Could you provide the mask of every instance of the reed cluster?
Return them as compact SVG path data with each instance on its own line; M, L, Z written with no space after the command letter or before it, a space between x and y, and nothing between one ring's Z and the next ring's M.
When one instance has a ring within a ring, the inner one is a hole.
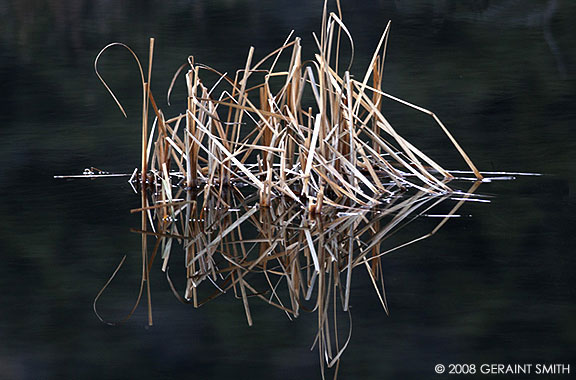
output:
M382 88L385 55L390 23L386 27L366 71L360 80L350 73L351 61L343 71L340 54L345 39L350 44L353 58L354 48L352 37L338 14L325 11L320 38L314 35L318 50L313 59L302 58L301 38L289 36L283 45L256 62L254 48L250 48L245 66L232 76L200 63L191 56L177 72L168 93L169 100L172 86L180 74L184 74L187 87L187 109L176 117L167 118L157 104L150 89L154 43L151 38L147 80L137 55L131 49L140 69L143 92L142 154L141 177L143 186L152 183L162 184L163 195L167 198L175 181L189 189L200 186L223 187L244 184L254 187L259 193L261 206L268 207L274 197L285 197L313 212L321 212L323 206L343 206L347 205L376 206L388 196L413 188L436 194L452 191L446 183L453 177L446 170L404 138L387 120L381 108L382 98L388 98L429 115L444 132L478 179L482 176L448 130L434 113L384 92ZM149 129L148 112L151 104L156 119ZM111 46L124 44L115 43L105 47L95 61L96 68L101 54ZM209 83L204 80L206 76L217 79ZM284 68L279 62L287 62Z
M124 109L98 71L98 60L108 48L118 45L128 49L137 62L142 82L142 150L140 171L135 170L132 180L140 185L141 207L131 211L141 213L142 255L142 278L140 295L132 313L145 292L148 298L149 321L152 325L149 273L154 260L160 256L166 273L177 245L183 250L187 276L184 292L179 294L168 275L170 286L180 300L198 307L221 294L232 292L242 300L248 323L253 324L248 298L259 298L283 311L292 319L306 308L318 313L318 333L315 340L322 360L329 367L335 367L351 336L341 337L336 319L337 304L348 315L353 268L365 267L383 308L387 309L380 258L385 254L431 236L448 220L476 188L459 195L460 200L430 233L406 242L381 247L395 231L455 194L447 184L454 176L404 138L387 120L382 109L382 100L387 98L429 115L443 131L478 179L483 177L435 113L386 93L383 89L384 60L391 23L385 28L364 74L357 78L350 71L352 61L343 63L342 52L346 43L354 56L352 36L342 21L341 12L329 13L325 4L320 35L313 35L318 51L311 59L303 58L301 40L291 33L281 47L256 61L254 48L250 48L244 67L231 76L199 62L192 55L177 71L168 92L168 101L175 82L184 75L187 91L187 108L177 116L166 117L153 96L151 85L154 39L150 40L149 58L146 76L138 56L126 45L114 42L103 49L95 60L96 72L125 115ZM202 297L198 288L204 283L210 283L212 291ZM150 107L155 120L149 125Z

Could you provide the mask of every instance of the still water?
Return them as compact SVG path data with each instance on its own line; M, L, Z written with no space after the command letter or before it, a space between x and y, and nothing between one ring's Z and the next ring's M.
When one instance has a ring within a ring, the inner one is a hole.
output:
M132 307L140 282L140 236L129 229L139 227L139 216L128 211L141 202L124 179L54 181L53 174L78 174L91 165L116 173L131 173L139 163L139 96L137 71L124 51L111 52L101 67L127 109L129 119L124 119L93 73L93 60L101 48L112 41L125 42L145 57L149 36L157 38L152 87L157 95L165 93L175 70L192 54L197 60L231 73L244 64L250 45L260 58L281 44L293 28L310 54L314 51L312 32L319 30L322 2L288 1L260 2L247 0L154 2L120 1L17 1L0 2L0 80L3 96L0 115L0 258L0 379L67 378L320 379L317 349L310 351L317 328L316 314L305 314L291 322L283 312L255 299L251 304L254 326L248 327L242 302L229 293L197 309L176 301L158 262L151 274L154 326L147 327L146 308L143 304L126 324L113 327L101 323L93 312L92 301L125 254L126 262L100 301L99 310L110 319L121 319ZM536 1L529 8L523 1L368 1L342 1L344 18L357 46L353 73L362 73L388 20L393 20L384 79L385 90L434 111L447 125L481 170L536 172L544 175L482 184L476 192L488 196L491 203L469 203L433 237L387 255L382 260L390 316L385 314L365 273L355 273L351 295L353 335L340 365L340 379L414 379L443 378L433 372L435 364L568 363L575 367L576 322L575 191L576 112L574 3L569 1ZM390 102L383 110L404 136L446 168L466 168L431 120ZM412 238L430 232L429 223L414 223L409 226ZM165 113L180 112L181 104L161 101Z

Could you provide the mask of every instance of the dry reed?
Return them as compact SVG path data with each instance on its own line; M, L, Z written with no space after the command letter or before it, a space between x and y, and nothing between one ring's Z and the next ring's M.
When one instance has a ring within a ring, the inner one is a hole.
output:
M453 196L455 192L447 184L454 176L404 138L387 120L381 108L382 99L387 98L430 116L446 135L479 181L481 174L438 117L432 112L389 94L382 89L384 61L390 27L388 22L361 81L355 78L348 67L342 71L341 45L349 42L353 55L354 47L351 34L344 25L338 2L338 13L329 13L325 4L320 37L314 36L319 51L310 61L302 57L301 39L291 33L282 46L257 61L254 48L250 48L244 67L231 76L201 63L191 56L176 73L168 92L168 101L174 84L182 73L187 87L187 107L178 115L167 119L151 92L151 80L154 40L150 40L147 78L136 54L123 43L110 44L101 51L95 62L96 72L125 115L123 107L98 72L98 60L109 47L118 46L128 49L138 64L142 84L142 156L139 180L142 195L141 208L132 211L141 213L142 255L142 283L137 305L146 290L149 320L152 325L149 272L154 258L159 257L166 274L175 246L181 246L185 258L187 277L183 294L178 293L168 275L169 283L179 299L197 307L227 292L233 292L243 303L248 323L253 324L248 298L259 298L283 311L291 318L297 317L303 309L315 310L318 316L318 333L315 341L323 364L337 368L339 359L350 339L351 319L346 323L350 329L342 340L336 317L338 303L345 314L349 314L352 271L358 267L365 267L384 310L388 311L383 280L381 256L431 236L456 212L464 200L458 203L429 234L400 244L386 246L387 239L413 219ZM211 283L212 293L200 293L200 284ZM150 105L155 117L152 126L148 125ZM209 84L204 78L215 76L219 79ZM470 199L474 186L461 199ZM148 237L154 238L154 248L150 250ZM258 236L248 237L255 230Z

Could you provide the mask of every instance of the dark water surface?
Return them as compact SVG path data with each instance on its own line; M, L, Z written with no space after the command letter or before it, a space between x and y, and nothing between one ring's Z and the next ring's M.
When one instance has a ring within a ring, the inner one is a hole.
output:
M166 93L173 72L188 56L229 73L244 65L249 46L255 46L257 58L280 46L292 28L303 38L309 55L314 49L311 32L319 30L322 3L314 1L44 1L0 1L0 244L0 378L13 379L181 379L320 379L318 354L309 351L316 329L315 313L290 322L282 312L255 300L252 304L255 326L247 327L242 304L230 294L197 309L177 302L157 264L152 277L155 326L146 328L145 306L126 324L114 328L100 323L92 311L92 300L125 253L129 256L123 269L102 300L101 309L109 318L122 318L136 297L139 280L139 236L128 230L139 225L139 216L128 213L140 203L124 179L59 181L51 176L79 172L91 165L115 172L131 172L139 164L139 92L135 67L124 51L111 51L101 66L126 107L130 118L124 119L93 73L92 62L99 50L111 41L124 41L145 58L149 36L157 38L152 87L156 94ZM477 192L492 196L490 204L466 204L460 213L466 216L449 222L436 236L386 256L384 261L390 317L383 312L368 279L359 273L352 289L353 337L340 365L342 379L414 379L443 378L434 373L435 364L464 363L569 363L576 372L576 240L576 153L576 28L576 3L569 1L383 1L342 2L344 19L356 42L355 73L361 75L388 20L392 20L384 90L434 111L451 130L481 170L539 172L545 176L482 184ZM391 103L383 108L393 124L405 137L447 168L466 169L432 120ZM179 114L181 102L170 107L157 95L165 114ZM428 232L427 226L414 225L414 237ZM175 94L184 94L183 84Z

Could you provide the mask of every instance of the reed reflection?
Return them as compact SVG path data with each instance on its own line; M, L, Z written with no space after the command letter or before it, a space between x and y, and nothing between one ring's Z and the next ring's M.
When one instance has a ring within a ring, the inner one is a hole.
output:
M434 196L426 189L390 197L377 208L345 207L324 209L323 213L313 213L288 199L280 197L273 199L270 207L260 207L258 194L246 196L240 188L205 186L200 192L179 188L167 198L162 193L162 185L150 186L144 206L133 210L146 216L148 228L132 230L143 235L142 254L142 282L138 300L130 316L146 292L150 325L152 321L152 302L149 291L148 273L160 265L174 294L181 302L200 307L223 295L234 297L243 304L248 324L253 325L251 303L258 301L280 309L292 320L305 311L317 314L317 335L314 341L324 367L336 367L351 338L353 321L349 306L353 303L352 280L353 270L364 271L374 286L374 302L379 302L388 314L383 269L383 256L432 236L451 218L459 216L458 211L465 202L486 200L474 194L480 183L475 181L470 189ZM428 233L403 240L396 233L401 230L409 233L411 223L422 218L437 220ZM171 278L169 269L171 265L180 265L183 260L187 278ZM174 284L186 284L183 290ZM96 297L95 304L105 288Z

